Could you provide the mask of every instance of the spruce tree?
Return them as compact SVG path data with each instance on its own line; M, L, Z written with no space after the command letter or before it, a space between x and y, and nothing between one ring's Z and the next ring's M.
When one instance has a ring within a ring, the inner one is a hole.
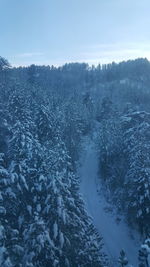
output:
M121 267L127 266L128 262L126 255L123 249L120 251L120 255L118 261Z

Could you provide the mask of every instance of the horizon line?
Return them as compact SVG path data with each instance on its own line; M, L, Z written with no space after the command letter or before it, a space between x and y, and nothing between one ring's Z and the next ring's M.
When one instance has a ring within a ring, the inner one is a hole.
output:
M34 63L34 62L30 64L11 64L10 62L11 67L14 68L20 68L18 67L26 68L31 66L32 65L39 66L43 67L42 66L50 67L53 66L57 68L62 67L68 64L68 65L71 64L86 64L92 67L93 66L104 65L108 65L113 63L118 64L122 63L123 62L134 61L140 59L144 59L150 62L150 59L149 61L148 57L136 57L134 58L133 56L133 58L118 60L112 60L101 63L101 62L95 59L96 60L85 60L69 61L64 61L64 62L59 64L57 63L52 64L46 63Z

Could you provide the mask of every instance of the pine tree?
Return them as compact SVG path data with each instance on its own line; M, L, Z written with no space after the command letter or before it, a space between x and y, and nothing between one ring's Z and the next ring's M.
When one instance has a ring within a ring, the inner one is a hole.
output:
M132 119L132 123L130 127L125 133L126 138L125 140L126 152L128 155L128 170L125 178L126 188L126 194L128 195L129 203L128 202L129 215L132 211L132 215L134 214L136 220L139 225L139 227L141 234L147 234L149 228L150 214L150 182L149 178L150 172L149 168L150 162L150 152L149 133L150 127L148 114L140 113L135 113L129 115Z
M139 267L149 267L150 265L150 238L147 238L141 246L141 247L139 251L139 258L138 256L139 262Z
M10 226L10 221L8 221L9 217L8 218L9 213L7 203L6 201L8 200L9 202L10 198L10 195L11 191L9 186L10 184L10 179L9 174L7 170L5 164L4 155L2 152L0 155L0 266L12 266L8 249L9 248L8 234L9 229L11 225Z
M59 265L54 264L59 262L59 260L57 256L57 249L54 244L50 237L49 230L46 226L46 225L40 216L38 212L34 212L33 218L32 222L28 225L23 234L24 238L24 242L25 250L23 258L23 264L22 266L34 267L35 266L39 267L43 266L57 266Z
M120 254L118 261L121 267L123 267L127 265L128 263L128 261L125 253L123 249L122 251L121 249Z

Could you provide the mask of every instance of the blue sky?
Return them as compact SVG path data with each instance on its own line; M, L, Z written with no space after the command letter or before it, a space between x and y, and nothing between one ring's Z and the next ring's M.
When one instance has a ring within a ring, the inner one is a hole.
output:
M16 66L23 65L38 64L61 65L67 62L87 62L91 64L106 63L114 61L118 61L140 57L146 57L150 59L150 0L0 0L0 8L1 12L0 21L0 41L1 55L7 58L11 64Z

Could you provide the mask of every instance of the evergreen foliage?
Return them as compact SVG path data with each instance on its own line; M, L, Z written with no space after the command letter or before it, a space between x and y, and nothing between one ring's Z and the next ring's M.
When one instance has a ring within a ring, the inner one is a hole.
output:
M0 150L0 266L10 267L30 267L34 266L41 267L58 266L56 267L73 266L107 266L106 258L102 251L102 241L92 224L90 219L85 209L83 201L79 194L79 182L75 172L76 162L80 148L80 144L83 133L89 131L90 127L88 120L90 113L84 114L78 109L77 103L78 95L74 99L70 96L60 96L58 91L51 93L36 81L38 78L37 72L38 67L30 66L27 77L25 68L21 74L19 69L11 69L11 73L13 77L10 83L5 86L5 101L2 94L0 100L1 104L0 115L2 119L0 141L1 145ZM88 107L85 107L81 100L79 105L88 111ZM0 86L3 87L5 83L1 82Z
M6 59L0 57L0 118L1 122L0 129L0 266L9 267L18 267L75 266L107 266L107 262L102 250L102 241L93 226L84 206L83 200L79 194L79 179L76 174L76 164L78 160L83 136L94 132L98 127L98 146L100 171L106 194L112 199L120 211L125 213L129 223L139 227L142 236L146 236L149 230L150 214L150 112L149 104L150 98L150 62L145 59L139 59L132 61L90 67L86 64L72 63L61 67L32 65L28 67L12 68ZM123 250L119 259L122 267L127 263ZM140 254L142 265L144 255Z

